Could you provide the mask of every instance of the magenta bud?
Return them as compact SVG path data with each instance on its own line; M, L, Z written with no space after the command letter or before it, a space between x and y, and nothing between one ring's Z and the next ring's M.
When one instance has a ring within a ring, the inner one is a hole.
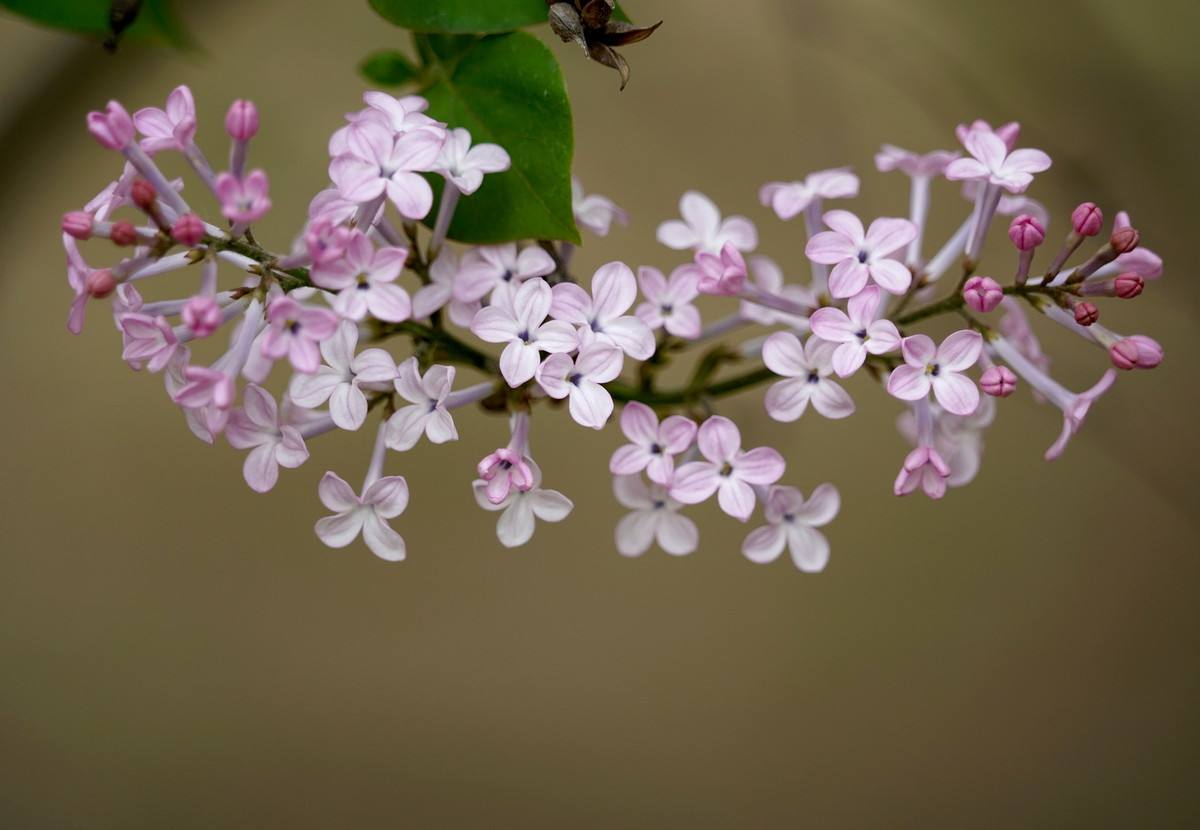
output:
M1087 302L1079 302L1073 307L1074 318L1077 324L1084 326L1091 326L1099 320L1099 310L1093 303Z
M993 278L981 276L973 276L965 283L962 293L966 304L973 310L980 313L990 312L1000 305L1004 296L1002 287Z
M85 211L73 211L63 215L61 227L63 232L78 240L86 240L90 238L93 227L93 217Z
M259 117L256 107L251 101L239 99L233 102L226 115L225 124L227 132L233 140L247 142L257 134L259 126Z
M1161 345L1151 338L1141 335L1135 335L1123 339L1112 345L1109 350L1110 358L1114 366L1122 370L1141 369L1152 369L1160 364L1164 355Z
M135 134L132 118L120 103L114 100L109 102L104 111L93 111L87 115L87 127L92 136L104 147L114 150L122 150L132 142Z
M985 393L994 397L1009 397L1015 390L1018 380L1014 372L1006 366L1000 365L993 365L984 371L980 378L980 386Z
M110 236L113 243L119 246L132 246L137 240L137 233L133 224L127 221L119 221L113 223Z
M140 178L136 178L131 187L131 199L135 205L145 212L149 212L153 209L157 196L154 187L147 180Z
M1133 272L1128 272L1118 275L1113 281L1115 296L1124 299L1131 299L1140 295L1144 288L1144 279L1139 275Z
M171 236L176 242L189 247L194 247L202 241L205 233L204 223L197 215L188 213L180 217L171 228Z
M98 299L106 297L116 289L117 283L109 269L90 271L85 281L85 288L90 296Z
M1110 244L1116 254L1120 255L1128 253L1134 250L1138 246L1140 239L1140 235L1137 230L1131 227L1126 227L1114 230L1110 237Z
M1014 218L1009 229L1009 238L1017 249L1023 251L1029 251L1042 244L1045 238L1045 227L1034 217L1027 214L1021 214Z
M188 299L181 312L181 320L196 337L203 338L211 335L219 328L221 320L221 309L213 296L209 295L195 295Z
M1092 202L1084 202L1075 208L1071 215L1072 224L1075 233L1081 236L1089 237L1097 235L1103 226L1103 215L1100 209Z

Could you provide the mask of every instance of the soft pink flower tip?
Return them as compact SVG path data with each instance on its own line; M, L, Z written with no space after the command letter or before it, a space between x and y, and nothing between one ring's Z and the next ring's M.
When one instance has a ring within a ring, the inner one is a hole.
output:
M91 297L99 299L106 297L115 290L117 283L109 269L90 271L85 281L86 290Z
M207 295L195 295L188 299L181 312L181 320L196 337L203 338L211 335L219 328L221 320L221 310L214 297Z
M1118 298L1125 299L1131 299L1140 295L1144 288L1144 279L1139 275L1133 272L1127 272L1117 276L1114 280L1114 286L1115 294Z
M202 241L205 233L205 227L203 222L197 215L188 213L182 216L174 223L171 229L171 235L176 242L189 247L194 247Z
M104 147L114 150L122 150L132 142L135 132L134 125L131 116L118 101L110 101L104 111L93 111L87 115L87 127L92 136Z
M93 226L93 217L85 211L73 211L63 215L61 227L63 232L78 240L86 240L90 238Z
M1140 233L1134 228L1126 226L1114 230L1110 237L1110 244L1115 253L1119 255L1125 254L1134 250L1138 245L1140 241Z
M1099 320L1099 310L1095 304L1088 302L1079 302L1073 307L1073 312L1076 323L1082 326L1091 326Z
M252 101L239 99L233 102L228 111L225 121L226 132L235 140L244 142L249 140L257 134L259 126L259 116L256 108Z
M1075 233L1087 237L1095 236L1099 233L1103 225L1103 213L1093 202L1084 202L1075 208L1071 215L1072 224Z
M983 372L980 378L980 386L984 392L990 396L1003 398L1011 395L1015 391L1018 380L1014 372L1006 366L1000 365L993 365Z
M1111 346L1109 350L1110 358L1114 366L1122 370L1143 369L1151 369L1157 367L1162 361L1164 353L1160 344L1151 338L1141 335L1135 335L1121 340Z
M1021 214L1014 218L1009 229L1009 237L1015 247L1022 251L1029 251L1040 245L1045 240L1045 227L1034 217L1027 214Z
M962 294L966 303L972 310L981 313L990 312L1000 305L1004 297L1003 290L1000 284L990 277L978 276L973 276L965 283Z
M112 242L117 245L123 247L132 246L137 240L137 233L133 223L126 221L118 221L113 224L110 235Z

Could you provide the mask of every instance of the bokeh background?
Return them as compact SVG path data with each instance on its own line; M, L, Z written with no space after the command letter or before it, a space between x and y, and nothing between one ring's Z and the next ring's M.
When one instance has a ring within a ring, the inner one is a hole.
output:
M747 528L701 507L702 548L689 558L620 558L610 539L619 515L604 467L620 433L585 434L565 417L537 417L533 446L549 481L578 505L567 523L541 526L528 548L504 550L468 492L473 462L502 439L503 420L464 412L458 444L390 456L389 471L408 475L414 500L396 525L409 541L409 561L389 566L360 546L332 552L311 535L321 470L361 476L370 437L330 436L268 496L253 495L240 479L241 453L196 442L154 378L127 371L114 330L97 310L82 338L70 338L58 218L104 186L118 167L83 131L83 113L116 96L132 107L160 103L179 82L195 90L210 157L223 155L222 113L232 97L253 97L264 115L252 160L270 171L275 208L258 235L282 248L326 178L326 138L365 87L354 67L365 52L406 41L359 1L177 3L204 52L186 55L129 43L114 60L92 44L0 16L0 426L5 439L0 495L0 826L15 828L413 827L1194 826L1200 821L1197 512L1197 285L1195 272L1200 12L1194 2L874 0L629 0L634 18L667 20L652 40L628 49L634 80L621 95L614 76L558 44L575 108L577 173L633 213L634 224L580 251L580 270L611 259L670 267L679 261L652 238L689 186L759 223L763 250L803 277L802 234L757 206L759 184L849 162L864 176L864 214L904 213L905 182L873 172L872 154L883 140L917 148L952 147L954 124L975 117L1024 122L1024 144L1047 149L1056 165L1034 185L1063 228L1065 212L1083 198L1131 211L1146 243L1166 258L1169 273L1133 304L1105 303L1106 323L1159 337L1169 357L1156 372L1123 375L1058 464L1040 461L1060 418L1023 394L1002 403L977 483L938 502L893 498L889 486L907 447L892 426L899 408L860 377L850 384L861 413L847 422L770 423L757 391L720 404L753 444L772 443L786 451L789 483L837 482L845 508L829 529L834 559L820 577L746 563L738 549ZM1058 374L1075 389L1092 384L1107 360L1065 332L1042 328ZM934 244L964 212L954 187L936 190ZM1011 254L997 243L985 271L1007 274Z

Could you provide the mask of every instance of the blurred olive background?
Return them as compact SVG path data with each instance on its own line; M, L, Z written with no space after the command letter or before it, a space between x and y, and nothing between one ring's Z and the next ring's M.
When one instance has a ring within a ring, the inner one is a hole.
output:
M264 124L251 158L270 172L275 208L258 237L284 248L326 176L326 139L365 88L354 67L366 51L406 41L361 2L178 3L205 53L180 54L129 44L114 59L91 44L0 16L0 328L4 476L0 477L0 826L8 828L412 827L1193 826L1200 819L1197 518L1195 201L1200 185L1196 3L1071 0L985 4L934 0L629 0L636 19L667 21L651 40L627 49L634 79L622 95L615 76L558 44L575 106L577 171L586 184L630 209L635 222L579 252L580 271L611 259L671 268L680 258L654 244L654 230L691 186L760 224L761 249L806 279L800 224L782 224L756 204L759 184L849 162L863 175L863 214L904 214L906 182L873 172L872 154L883 140L919 149L954 146L953 125L975 117L1023 121L1023 144L1048 150L1056 165L1031 191L1054 211L1054 241L1079 200L1128 210L1169 271L1134 303L1104 303L1105 323L1160 338L1168 359L1155 373L1123 374L1058 464L1040 460L1061 419L1023 393L1001 404L977 483L938 502L891 496L891 481L908 448L892 426L899 407L860 377L850 384L861 414L847 421L769 422L758 391L720 404L752 445L772 442L788 455L787 481L806 490L832 479L844 495L827 572L803 577L786 561L755 568L738 553L746 527L701 506L702 549L688 558L617 556L610 537L622 510L612 498L605 459L621 441L615 429L592 435L560 415L535 418L534 449L548 481L577 502L567 523L540 526L531 546L505 551L468 491L474 461L505 439L502 419L463 412L458 444L389 456L388 471L407 475L414 497L396 526L409 542L409 561L386 565L360 545L332 552L312 536L319 473L332 468L356 482L370 448L367 434L329 436L268 496L253 495L240 479L241 453L195 441L155 377L132 374L119 360L119 337L97 307L82 338L69 337L59 215L81 205L120 169L83 129L83 113L117 96L131 108L160 103L176 83L193 87L210 158L224 157L223 111L234 96L257 100ZM1041 327L1058 375L1072 388L1088 387L1106 367L1105 355L1066 333ZM934 245L966 210L954 187L938 186ZM998 241L983 272L1007 276L1014 258Z

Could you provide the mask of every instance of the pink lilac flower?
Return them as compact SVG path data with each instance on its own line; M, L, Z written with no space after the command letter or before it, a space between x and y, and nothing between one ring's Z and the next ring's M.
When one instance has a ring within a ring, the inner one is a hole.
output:
M810 401L817 412L827 418L838 419L847 417L855 412L854 402L841 386L829 378L833 373L833 355L841 346L812 335L802 347L798 337L790 332L775 332L768 337L763 345L762 359L768 369L787 379L774 383L766 392L764 403L769 416L780 422L793 422L802 416Z
M458 434L452 417L446 407L446 398L450 394L456 372L455 367L436 365L429 368L423 378L419 371L416 357L411 357L400 364L394 388L411 405L399 408L388 420L387 446L393 450L406 451L415 446L423 433L435 445L458 439Z
M354 238L355 230L341 225L339 220L332 214L318 214L308 223L303 236L305 250L311 262L314 282L321 279L320 273L325 267L333 266L345 253L350 242ZM349 220L348 216L342 221Z
M87 126L90 133L100 144L108 149L122 151L133 141L135 130L133 120L119 102L113 100L108 102L104 111L93 111L87 115Z
M388 521L402 514L408 505L409 495L407 484L403 476L380 477L365 487L360 497L348 483L332 472L326 472L318 486L318 494L323 505L336 515L319 519L315 526L315 533L325 545L334 548L345 548L361 534L369 549L377 556L387 561L402 561L407 554L404 539L389 526Z
M657 416L649 406L635 401L625 405L620 417L620 425L623 433L631 443L619 447L612 456L609 465L609 471L618 476L632 475L644 470L653 483L669 486L675 473L674 457L686 451L692 444L697 432L697 425L691 419L677 415L668 416L660 423Z
M434 169L450 181L459 192L468 195L473 194L481 185L485 174L506 171L511 165L511 160L507 152L499 145L488 143L472 145L470 132L462 128L456 128L449 131L440 155L434 165Z
M878 355L893 351L900 345L901 339L896 326L888 320L877 319L883 304L883 294L876 286L868 286L849 301L845 312L833 307L820 308L811 316L811 327L814 334L824 340L840 344L831 357L833 368L840 377L849 377L864 364L868 353Z
M536 380L545 393L555 399L569 398L569 410L573 419L582 426L598 429L603 428L614 408L611 395L602 384L612 381L619 375L623 364L623 354L620 349L597 340L582 347L574 358L562 352L549 355L536 370Z
M471 301L458 300L455 296L455 289L462 273L462 261L454 252L447 248L443 248L429 267L430 282L419 289L412 297L412 316L417 319L423 319L446 307L450 321L459 326L469 327L475 315L482 306L479 300Z
M167 99L165 110L151 107L138 110L133 116L133 122L139 132L144 136L141 142L142 149L151 154L165 150L183 150L193 143L196 129L196 111L192 94L188 86L179 86L171 92Z
M663 485L655 483L647 484L640 475L616 475L613 481L614 494L618 502L632 511L624 516L617 524L615 532L616 547L621 555L631 557L641 556L656 542L661 549L674 556L686 555L695 551L699 540L699 530L692 520L679 514L682 504L671 497Z
M486 297L499 287L515 290L518 285L531 278L549 275L555 271L555 262L546 251L536 245L519 250L515 242L492 246L483 246L468 251L462 258L459 276L454 285L455 298L462 302L474 302Z
M882 172L899 171L910 177L916 178L921 177L928 178L941 176L950 163L959 157L960 153L942 150L936 150L922 155L890 144L884 144L875 157L875 163L878 170Z
M327 220L331 229L355 219L360 209L359 203L343 197L337 187L319 191L309 203L308 214L311 223L319 220ZM366 216L361 224L368 226L374 223L384 208L381 201L375 216ZM313 262L319 261L318 256L314 253ZM330 255L330 259L335 257Z
M973 310L980 313L988 313L998 307L1004 298L1003 287L992 278L983 276L971 276L963 286L962 294L967 305Z
M398 98L381 91L368 91L363 93L363 100L369 107L360 114L368 120L375 120L383 124L397 134L418 130L424 130L439 134L444 133L445 125L424 114L430 104L425 98L415 95L409 95Z
M502 505L514 489L519 492L530 490L534 485L533 462L519 450L511 446L497 449L480 461L476 469L481 479L475 485L482 484L483 496L493 505Z
M682 220L672 220L661 223L657 231L657 239L661 244L676 250L692 249L697 253L717 254L728 244L741 251L752 251L757 245L757 230L751 221L742 216L731 216L723 220L715 203L704 194L694 191L688 191L682 197L679 204Z
M934 404L929 405L932 422L932 439L930 443L950 471L944 482L949 487L960 487L970 483L975 477L980 469L983 451L983 437L987 427L993 422L996 409L995 402L989 398L983 398L974 414L967 416L958 416L947 412ZM901 433L916 446L919 442L916 413L910 409L899 416L897 426Z
M385 350L376 348L364 350L356 355L358 328L353 322L342 320L333 335L320 343L319 348L325 364L318 367L313 374L294 374L289 387L289 398L299 406L310 410L329 402L329 412L336 427L351 431L359 430L365 420L368 410L368 402L362 388L387 390L398 374L394 359Z
M716 494L722 511L744 522L752 514L756 501L754 485L769 485L779 480L785 470L785 462L777 451L768 447L760 447L745 451L741 450L741 434L733 422L721 416L711 416L698 430L697 441L700 452L705 460L685 463L677 469L670 491L672 497L685 504L697 504Z
M197 438L210 445L214 443L216 436L222 433L229 419L229 409L223 409L214 405L209 401L192 407L181 406L189 429ZM163 373L167 393L172 400L177 402L181 393L191 385L184 372L189 368L190 353L186 346L181 346L175 353Z
M515 388L532 379L541 362L540 352L544 351L552 354L572 351L578 346L576 330L568 323L561 321L545 321L553 300L551 288L543 279L534 278L523 282L512 296L507 291L496 292L493 304L480 310L474 317L470 328L475 335L486 342L506 344L500 359L501 374L509 385Z
M931 499L940 499L945 495L950 469L936 448L930 445L920 445L908 454L894 483L894 493L898 496L908 495L919 488Z
M785 182L773 182L763 185L759 192L760 201L764 207L772 208L781 220L787 221L802 213L812 204L820 204L821 200L828 199L854 198L858 195L860 179L847 168L838 168L809 173L803 181Z
M814 573L822 571L828 563L830 552L828 541L818 529L834 519L840 510L840 496L834 485L826 483L815 488L807 501L796 487L778 485L771 487L764 500L764 513L768 524L752 531L743 542L742 552L749 560L758 564L766 564L777 560L786 546L796 567L803 572Z
M330 166L330 175L343 198L362 204L369 204L386 195L403 217L410 219L423 219L432 206L433 195L429 183L418 173L432 170L442 149L444 134L429 130L415 130L396 137L387 127L374 123L362 123L348 137L350 151L334 158Z
M67 328L73 334L81 333L85 320L87 300L91 297L90 285L96 282L95 274L100 272L88 265L79 252L76 240L67 234L63 234L63 243L67 258L67 276L69 285L74 292L74 297L69 310Z
M571 184L573 214L577 224L594 234L601 237L607 236L614 220L622 225L627 225L629 221L628 214L608 198L597 194L585 195L582 185L577 178L572 177Z
M262 305L256 298L248 304L241 323L234 332L231 347L210 367L187 365L187 350L182 348L170 362L167 382L173 401L187 410L202 410L208 408L216 410L229 410L236 398L236 380L246 363L253 345L264 326ZM222 417L209 419L212 424L223 424ZM181 359L182 364L174 364Z
M1009 151L1013 150L1019 137L1020 127L1019 122L1008 122L993 129L990 123L982 119L977 119L969 124L960 124L956 126L955 133L958 140L965 144L967 137L974 132L993 133L1002 140Z
M637 298L638 286L632 270L622 262L613 261L597 268L592 278L590 295L578 284L566 282L554 286L550 316L578 327L580 343L601 342L617 348L636 360L647 360L655 351L654 337L649 327L636 316L626 314Z
M904 264L889 256L910 243L916 237L917 227L907 219L881 218L874 220L865 232L859 218L847 211L838 210L825 213L822 219L831 230L816 234L807 243L806 254L811 261L834 266L829 277L829 287L833 298L855 297L871 280L887 291L894 294L903 294L911 285L911 273Z
M473 489L478 505L489 511L503 511L497 523L497 536L502 545L511 548L523 545L531 539L535 530L537 518L547 522L559 522L566 518L575 505L559 491L540 488L541 472L539 466L530 461L531 482L528 488L510 490L499 503L492 501L488 494L488 482L478 480L473 483Z
M339 292L331 304L341 317L361 322L369 314L380 321L401 322L411 317L412 305L408 293L396 283L404 268L409 252L401 247L382 247L377 249L363 232L354 230L346 243L343 257L313 267L310 273L313 282L320 287Z
M693 302L699 294L697 286L698 274L687 264L673 270L668 279L658 269L647 266L639 267L638 280L642 295L648 300L636 307L635 314L651 330L665 329L669 335L690 340L700 336L702 322L700 313Z
M275 399L263 389L253 384L248 384L243 391L243 406L232 412L225 430L226 438L235 449L249 449L243 468L244 477L250 488L259 493L269 492L277 483L279 467L298 468L308 459L309 453L300 431L279 413Z
M264 334L261 345L261 355L272 360L278 360L286 356L297 371L309 374L316 372L320 365L319 344L333 335L338 327L338 317L327 309L303 306L289 296L279 296L271 302L267 310L268 329Z
M783 272L775 261L765 256L754 256L749 259L749 275L751 284L761 292L782 297L798 306L817 308L818 302L815 293L809 288L799 284L785 284ZM799 331L806 331L809 327L809 318L771 308L749 300L742 300L739 311L742 318L764 326L785 325Z
M717 255L703 250L695 255L694 264L686 267L691 268L696 276L696 284L700 293L721 296L733 296L739 294L745 286L748 276L746 263L740 251L731 243L726 243Z
M268 176L261 170L254 170L245 177L240 179L229 173L218 174L215 182L216 194L221 203L223 216L231 221L238 223L251 223L263 217L270 209L272 204L268 194Z
M1000 135L990 130L972 128L962 140L972 158L956 159L946 167L946 177L951 180L981 180L1002 188L1011 193L1021 193L1029 186L1035 173L1042 172L1051 166L1051 158L1042 151L1034 149L1011 149Z
M116 319L124 337L124 346L121 358L136 369L144 365L153 373L157 373L166 367L181 345L172 328L163 316L151 316L138 313L127 313L121 315Z
M960 330L950 335L937 347L928 336L919 334L904 338L900 344L905 363L892 371L887 384L888 393L903 400L914 401L926 398L931 392L942 407L955 415L970 415L979 404L979 392L974 383L962 373L977 362L982 351L983 341L980 333L970 330Z

